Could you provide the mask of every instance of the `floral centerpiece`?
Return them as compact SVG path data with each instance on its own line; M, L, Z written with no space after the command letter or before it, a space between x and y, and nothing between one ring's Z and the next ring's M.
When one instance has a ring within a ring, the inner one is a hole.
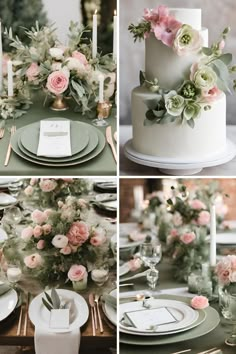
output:
M76 109L87 115L95 108L98 100L98 79L101 74L105 76L105 95L107 99L111 98L114 94L116 76L115 72L116 66L110 54L104 55L98 54L96 58L92 58L92 50L86 39L86 29L81 29L77 23L71 22L69 29L68 40L68 45L65 46L60 43L55 33L55 28L51 27L44 27L40 28L37 22L35 27L25 31L25 33L30 40L29 46L24 44L17 38L11 38L11 46L15 48L14 58L16 63L15 67L19 74L20 79L29 86L42 89L48 95L54 98L55 108L66 108L66 104L63 98L73 98L76 103Z
M143 18L138 25L130 24L129 29L134 36L134 40L147 38L152 34L165 45L169 47L180 57L189 55L195 53L201 54L198 61L193 62L188 74L180 85L168 91L165 87L160 87L158 79L154 77L152 81L146 80L145 73L140 72L140 84L146 86L152 92L156 93L156 97L145 101L148 109L146 113L146 118L143 124L149 126L155 124L166 124L174 122L187 124L193 129L195 125L195 121L200 115L202 111L211 109L211 104L222 96L222 92L231 92L230 88L231 84L230 74L236 73L236 66L232 66L232 54L228 53L223 53L226 38L231 29L227 27L222 33L218 42L212 44L211 48L203 47L203 41L200 32L187 25L180 22L172 15L166 6L161 5L154 9L145 9ZM233 88L236 89L236 80L233 80Z
M24 227L19 238L12 233L4 245L3 252L7 263L16 262L20 264L23 272L45 284L49 284L53 282L78 281L85 280L87 273L93 269L93 265L99 257L103 259L109 258L109 245L108 224L100 219L88 206L85 200L70 196L63 201L59 201L57 209L35 210L24 221Z

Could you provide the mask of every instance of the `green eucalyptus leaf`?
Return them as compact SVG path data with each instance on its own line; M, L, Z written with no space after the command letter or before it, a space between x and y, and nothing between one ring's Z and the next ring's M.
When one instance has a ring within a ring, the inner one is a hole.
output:
M191 120L187 120L187 124L192 128L196 127L195 126L195 124L194 119L189 119Z
M43 298L42 297L42 301L45 307L50 311L54 308Z
M226 65L232 64L231 63L233 59L233 57L231 53L227 53L223 54L217 58L220 60Z
M163 110L159 110L159 111L154 110L152 111L154 115L158 118L162 118L166 111L164 108Z
M51 298L46 291L45 293L44 291L45 296L50 304L53 306L53 303Z
M212 49L207 47L203 47L202 50L203 54L205 54L207 56L211 56L213 53Z
M71 82L73 88L77 93L80 98L82 98L85 93L85 89L83 87L73 80Z
M140 70L139 76L140 86L142 86L145 82L145 73L144 72Z
M168 124L174 122L178 117L170 115L171 114L166 113L162 119L160 120L160 124Z
M218 86L220 90L231 92L229 86L229 75L228 68L222 61L217 59L212 63L212 67L213 69L216 73L218 77L218 81L220 82L221 87Z
M154 115L152 110L148 110L146 113L146 118L151 121L155 120L156 118L156 116Z
M54 288L52 288L51 291L51 297L53 305L54 310L55 309L59 309L60 307L60 299L58 295L58 294Z
M157 122L154 120L145 119L144 122L144 126L151 126L158 123L159 122Z
M145 99L144 102L147 107L151 110L155 110L157 108L158 104L162 99L162 95L156 95L155 98L149 99Z

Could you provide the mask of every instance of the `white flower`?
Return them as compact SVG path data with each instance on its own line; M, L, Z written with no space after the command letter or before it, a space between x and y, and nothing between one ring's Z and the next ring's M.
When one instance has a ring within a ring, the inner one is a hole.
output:
M67 246L68 244L68 238L66 236L62 235L56 235L52 240L52 245L56 248L63 248Z
M84 65L77 59L72 57L69 57L67 61L67 66L69 70L76 70L78 72L82 74L85 74L86 73L86 69Z
M34 47L30 47L29 51L31 55L37 55L37 49Z
M175 38L173 48L177 55L182 56L187 55L200 51L200 50L203 45L203 40L201 34L200 36L200 32L192 28L191 26L184 24L178 31Z
M173 220L172 218L174 226L181 226L182 224L183 223L181 214L179 212L175 212L173 216Z
M50 48L49 51L50 55L57 60L61 60L63 59L63 55L64 53L63 49L55 47L54 48Z
M216 85L217 77L216 73L215 72L211 67L207 66L201 66L195 73L193 78L194 84L195 84L197 88L199 88L203 90L210 90Z

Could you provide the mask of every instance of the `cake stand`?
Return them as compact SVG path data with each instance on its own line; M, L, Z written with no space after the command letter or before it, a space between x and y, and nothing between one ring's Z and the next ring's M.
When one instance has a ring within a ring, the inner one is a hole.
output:
M132 139L125 144L124 149L125 156L130 160L138 164L146 166L158 168L163 174L179 176L193 175L199 173L203 168L217 166L228 162L233 159L236 155L236 148L235 144L228 139L227 140L226 146L225 150L215 154L215 155L205 159L204 161L190 161L186 162L180 161L176 158L175 159L159 157L152 156L143 154L138 152L132 147Z

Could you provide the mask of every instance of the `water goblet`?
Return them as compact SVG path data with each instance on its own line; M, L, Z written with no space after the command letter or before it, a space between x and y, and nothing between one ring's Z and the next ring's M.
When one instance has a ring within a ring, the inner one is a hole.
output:
M225 343L230 346L236 346L236 294L231 295L230 293L228 296L228 311L229 317L228 317L233 326L232 331L229 337L226 338Z
M157 269L156 270L156 266L160 261L162 256L162 252L161 245L156 243L150 242L144 242L140 247L140 257L145 265L149 267L150 269L146 276L147 282L150 288L153 290L155 289L159 277L159 273Z
M13 197L17 198L20 192L23 185L23 181L21 180L16 180L9 183L8 188L9 192Z
M22 213L19 207L14 207L8 208L4 210L4 220L9 224L13 226L17 224L19 224L22 219Z

